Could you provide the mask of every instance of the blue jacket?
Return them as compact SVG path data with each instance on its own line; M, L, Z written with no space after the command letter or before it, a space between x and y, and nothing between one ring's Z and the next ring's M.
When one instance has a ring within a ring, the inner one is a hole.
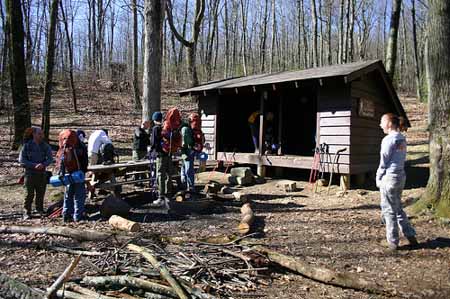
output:
M376 182L378 187L384 175L389 174L400 176L405 176L404 165L406 157L407 147L406 139L401 133L397 132L392 132L384 137L382 141L380 155L380 163L377 171L376 178Z
M28 140L23 146L20 152L19 158L19 162L21 166L25 168L25 174L35 174L42 173L46 170L39 171L34 168L36 165L41 163L47 167L53 162L52 152L50 147L47 143L43 142L37 144L32 140Z

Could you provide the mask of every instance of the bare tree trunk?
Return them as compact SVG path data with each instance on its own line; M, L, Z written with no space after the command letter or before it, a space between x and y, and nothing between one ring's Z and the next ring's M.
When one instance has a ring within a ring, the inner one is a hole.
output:
M398 32L400 18L401 6L401 0L393 0L393 4L391 18L389 38L387 47L386 60L386 69L392 81L394 79L396 59L397 59L397 54Z
M26 46L25 58L26 64L27 74L31 74L32 68L32 50L33 44L31 34L31 19L30 15L32 10L31 8L32 2L31 0L26 0L28 1L22 1L23 14L24 18Z
M66 37L68 45L69 57L69 72L70 84L72 93L72 97L74 112L78 114L77 103L76 90L75 88L73 72L73 45L71 37L69 32L69 28L66 16L63 5L63 1L60 1L60 7L63 21L65 29Z
M260 61L261 65L260 72L263 73L265 72L266 57L266 53L267 45L266 46L267 40L267 33L268 13L268 1L270 0L265 0L264 11L263 22L262 20L263 29L260 50Z
M312 41L313 45L312 52L313 67L318 67L318 20L315 0L311 0L312 23L313 29Z
M142 106L142 120L150 120L151 115L152 113L161 109L161 71L162 55L161 51L162 39L162 24L164 17L165 0L151 1L153 0L145 0L144 5L145 38L144 57L143 93Z
M6 0L7 22L9 29L10 53L10 71L11 89L14 111L14 140L12 146L13 149L17 149L22 141L23 134L26 128L31 126L31 121L30 106L28 97L28 93L26 72L24 52L24 35L22 13L20 0Z
M412 18L412 26L413 48L414 53L415 71L415 75L416 89L417 97L421 102L423 99L421 85L421 80L420 67L418 51L417 40L416 19L415 4L415 0L411 0L412 6L411 10Z
M355 1L357 0L348 0L351 1L350 5L350 20L349 29L350 27L349 36L348 55L348 60L349 62L353 62L354 60L354 32L355 12Z
M210 81L212 77L212 71L214 66L212 62L213 56L213 52L214 42L216 38L216 29L218 26L218 14L219 0L213 0L211 10L211 14L210 18L212 19L212 27L210 23L210 25L208 29L209 30L208 37L208 41L206 55L205 63L206 67L206 75L207 81Z
M188 68L190 75L190 86L197 86L199 83L197 72L196 63L196 55L198 40L203 19L205 10L205 0L196 0L196 4L192 32L192 39L189 41L179 34L173 22L172 9L172 4L170 0L167 0L166 10L167 14L168 21L171 29L177 39L187 48L187 52Z
M247 76L247 54L246 50L247 44L247 32L246 34L247 28L247 21L245 11L246 11L245 7L246 5L245 0L240 0L242 28L243 39L242 48L242 64L243 68L244 76Z
M332 40L331 36L332 32L332 3L334 3L330 0L328 1L327 22L327 30L328 46L328 50L327 57L328 65L332 65L333 64L332 57Z
M425 194L423 195L422 200L426 203L431 203L436 214L440 217L450 218L450 105L450 64L450 51L449 47L450 37L450 3L446 0L435 0L429 2L429 14L427 24L428 34L426 60L428 79L429 111L430 149L430 174Z
M134 101L134 106L136 111L140 111L142 108L139 92L138 75L138 25L136 0L132 0L131 6L132 4L133 20L133 78L132 83L133 81Z
M58 4L59 0L52 0L50 12L50 24L48 38L47 48L46 67L45 82L44 93L43 106L41 126L46 140L49 140L50 122L51 98L52 93L53 77L54 66L55 46L56 24L58 12Z
M343 63L347 63L348 61L348 50L349 46L350 22L350 2L353 0L347 0L347 5L345 15L345 25L346 23L345 29L345 33L343 51Z
M92 67L92 60L93 52L92 54L93 49L92 44L92 20L92 1L94 0L88 0L88 19L87 17L88 23L88 37L87 37L89 42L88 43L88 66L90 70Z
M341 0L340 3L339 23L339 35L338 54L338 64L342 64L343 63L344 49L344 14L345 0Z
M276 1L274 0L272 0L272 23L271 28L272 26L271 33L271 41L270 60L270 67L269 72L272 73L275 60L274 62L275 56L275 44L276 24L276 4L275 6Z
M0 5L0 14L4 36L3 37L3 41L1 58L0 81L0 109L5 109L7 105L6 102L4 95L4 89L5 79L7 68L6 63L7 65L9 42L9 27L3 11L3 5Z
M225 37L225 59L224 74L224 78L227 78L229 74L230 62L230 48L229 50L230 44L230 36L229 31L228 8L227 1L225 1L224 4L224 17Z

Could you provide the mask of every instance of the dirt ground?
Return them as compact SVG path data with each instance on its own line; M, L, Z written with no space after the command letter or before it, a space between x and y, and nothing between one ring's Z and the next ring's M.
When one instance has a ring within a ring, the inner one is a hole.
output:
M417 231L420 246L412 250L401 240L401 248L396 253L388 252L381 242L384 238L385 229L380 219L379 202L379 192L370 184L364 189L351 190L343 196L337 196L338 186L333 186L328 197L324 187L314 196L307 182L307 172L293 173L289 172L286 177L297 181L297 191L288 193L276 187L278 178L268 179L266 183L240 189L250 196L256 216L257 243L307 262L312 266L324 267L341 272L352 272L395 291L392 297L405 298L450 298L450 226L439 221L427 214L413 215L409 218ZM123 161L131 155L130 146L133 126L139 122L139 115L132 112L132 104L129 94L112 92L91 88L82 88L79 102L80 114L72 114L68 90L60 87L57 91L52 109L52 143L61 128L84 128L88 133L92 130L103 127L110 129L112 138L119 148ZM0 236L0 271L29 285L43 289L49 286L68 264L71 255L42 249L40 243L55 243L86 248L95 248L99 244L81 243L59 237L11 234ZM0 122L0 150L2 166L0 170L0 225L66 226L79 229L110 230L107 221L87 221L77 224L64 224L61 219L36 218L26 221L21 220L23 189L14 183L22 172L16 161L18 153L9 151L9 131L7 115L2 111ZM234 233L241 217L237 206L225 204L221 208L208 215L189 215L182 217L160 216L150 215L141 223L144 231L168 236L195 239ZM232 297L241 298L386 298L384 296L327 285L287 271L278 270L271 273L266 283L244 293L236 292ZM410 207L422 193L428 176L426 117L426 106L409 97L401 97L413 127L408 132L408 181L403 198L407 213L411 215ZM40 119L40 91L32 89L33 122L38 124ZM97 271L85 258L76 270L75 276L97 275ZM186 111L195 109L195 104L188 102L176 103L173 93L165 93L165 108L175 103ZM61 196L61 189L49 187L47 194L46 203Z

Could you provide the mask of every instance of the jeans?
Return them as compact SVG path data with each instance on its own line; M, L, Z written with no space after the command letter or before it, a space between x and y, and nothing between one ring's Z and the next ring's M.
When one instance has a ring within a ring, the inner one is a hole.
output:
M171 156L164 154L160 154L156 160L156 166L157 182L158 186L159 196L166 196L172 192L171 171L173 164Z
M63 217L69 217L73 216L74 221L78 221L82 219L85 209L85 201L86 197L85 182L81 183L77 183L71 184L66 186L64 195L63 212Z
M181 171L181 182L183 186L183 188L187 191L194 191L195 172L194 167L194 162L195 152L188 154L187 158L182 160Z
M401 197L406 178L404 175L397 176L399 175L386 174L382 179L380 184L381 206L382 216L386 226L386 237L388 242L392 244L398 245L399 241L399 225L401 231L405 237L412 237L416 235L414 228L411 225L406 214L403 210L401 202Z

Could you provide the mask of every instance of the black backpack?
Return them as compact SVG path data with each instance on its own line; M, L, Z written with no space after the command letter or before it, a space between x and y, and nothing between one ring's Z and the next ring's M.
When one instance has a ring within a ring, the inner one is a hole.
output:
M117 163L118 161L118 154L116 154L113 144L110 143L103 145L100 151L100 157L103 164L104 165L110 165L116 163L114 159L116 156L117 158Z

